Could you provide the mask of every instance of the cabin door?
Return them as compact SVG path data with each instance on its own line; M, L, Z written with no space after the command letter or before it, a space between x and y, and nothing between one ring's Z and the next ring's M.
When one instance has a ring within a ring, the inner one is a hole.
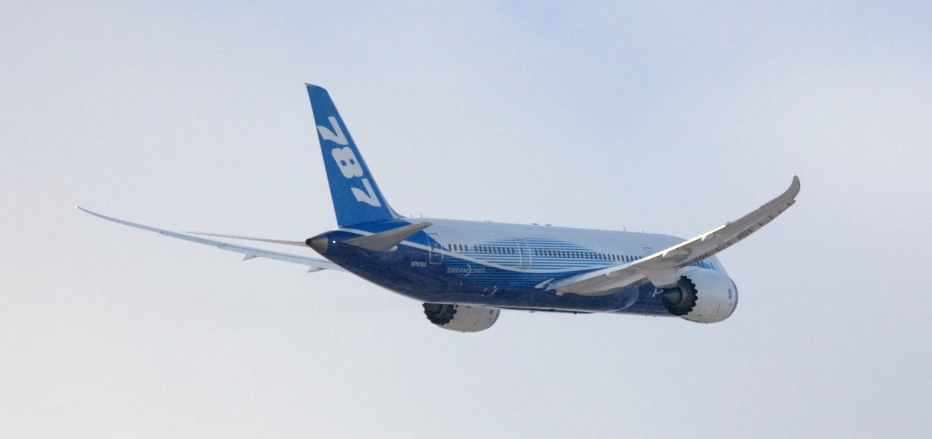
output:
M522 238L516 238L517 250L519 257L519 268L531 268L532 261L529 246L526 240Z
M428 233L430 250L429 253L429 264L441 264L443 260L442 246L440 243L440 238L438 234L432 233Z

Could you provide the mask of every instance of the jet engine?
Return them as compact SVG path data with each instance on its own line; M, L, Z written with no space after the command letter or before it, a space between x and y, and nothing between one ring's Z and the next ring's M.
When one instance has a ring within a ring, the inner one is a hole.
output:
M477 332L485 330L491 327L496 321L500 314L500 310L496 309L477 307L467 305L447 304L424 303L423 306L425 314L430 321L441 328L465 333L468 332Z
M663 289L661 293L663 304L670 313L690 321L701 323L714 323L724 320L730 316L736 308L738 297L737 289L733 281L724 273L713 270L696 268L691 270L681 272L681 276L675 286Z

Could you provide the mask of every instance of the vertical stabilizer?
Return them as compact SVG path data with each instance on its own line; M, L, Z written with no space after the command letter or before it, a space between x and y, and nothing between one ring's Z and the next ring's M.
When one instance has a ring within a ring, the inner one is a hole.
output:
M338 225L342 227L349 225L391 219L396 217L384 198L328 93L325 89L311 84L306 84L315 120L316 130L322 151Z

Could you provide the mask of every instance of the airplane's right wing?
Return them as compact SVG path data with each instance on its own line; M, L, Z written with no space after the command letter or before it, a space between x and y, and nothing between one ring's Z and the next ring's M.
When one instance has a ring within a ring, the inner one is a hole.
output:
M122 220L100 214L79 207L77 208L87 213L106 220L133 227L158 233L167 236L201 244L209 245L220 249L239 253L245 255L244 260L260 257L307 266L309 273L326 269L345 271L345 269L330 261L302 256L231 244L225 242L206 239ZM297 242L270 240L261 241L283 244L302 244ZM245 239L242 237L235 237L239 239Z
M571 293L585 295L599 295L609 290L633 284L646 279L658 287L662 287L675 284L677 280L677 270L714 255L733 245L763 227L795 203L795 198L800 190L800 182L798 177L794 176L791 185L784 193L750 213L742 217L696 237L631 263L606 268L579 275L548 285L548 290L555 290L558 294Z

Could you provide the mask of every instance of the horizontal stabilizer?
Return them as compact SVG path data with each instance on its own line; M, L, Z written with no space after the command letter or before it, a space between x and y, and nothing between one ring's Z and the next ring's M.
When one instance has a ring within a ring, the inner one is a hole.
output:
M350 239L342 242L345 244L351 245L371 251L382 252L392 251L397 244L420 231L425 229L433 224L429 222L422 222L370 235Z

